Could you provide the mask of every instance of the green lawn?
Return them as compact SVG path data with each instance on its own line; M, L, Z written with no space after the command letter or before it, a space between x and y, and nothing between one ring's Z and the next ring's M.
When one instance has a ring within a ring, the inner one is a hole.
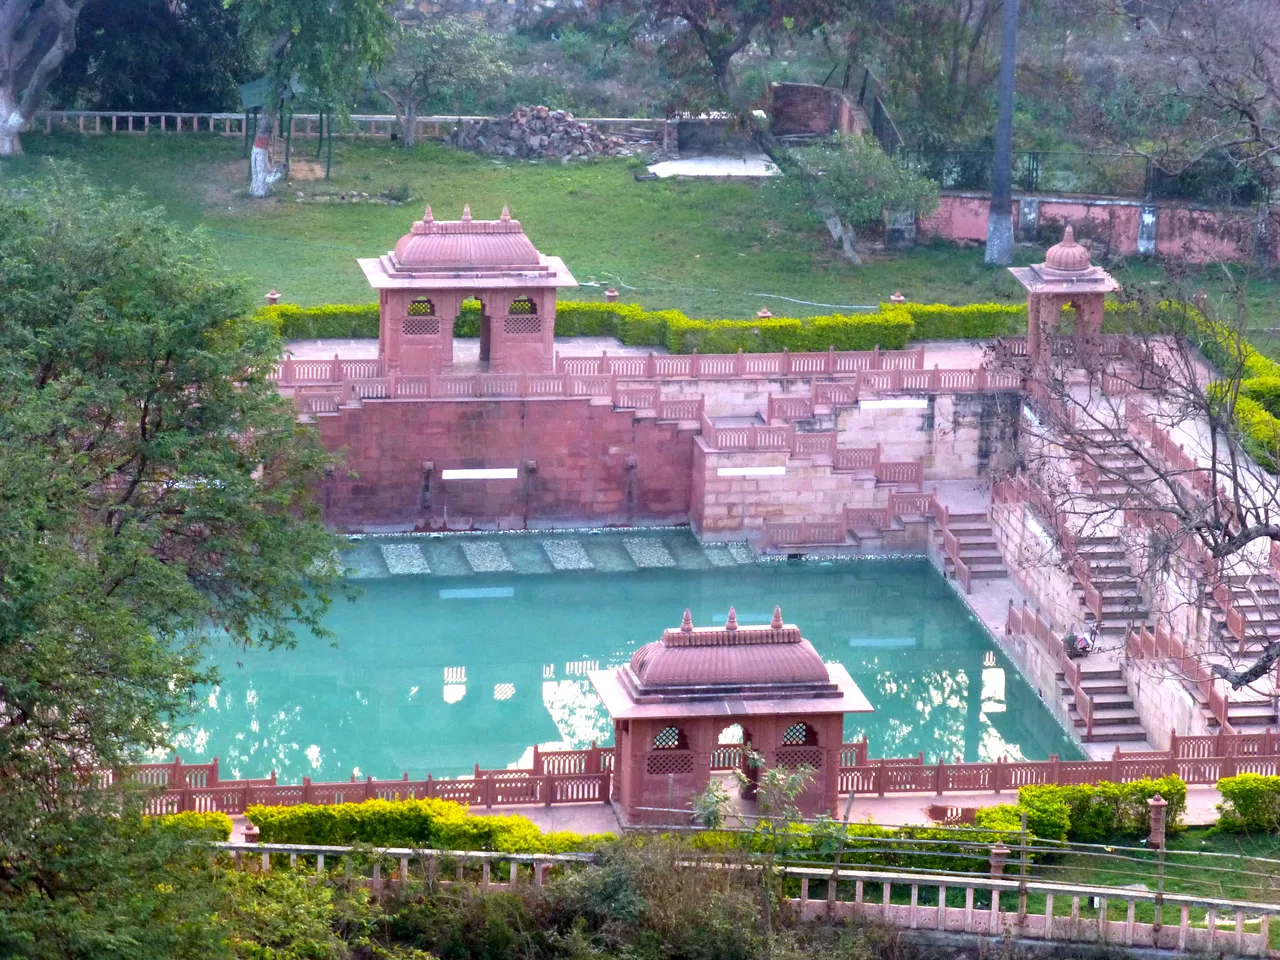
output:
M410 153L385 143L335 142L332 179L278 185L278 197L267 202L248 199L242 141L234 138L153 133L133 136L28 135L24 140L27 156L6 164L13 175L39 170L47 156L74 161L93 179L113 188L135 187L177 219L209 230L226 264L262 292L273 287L297 304L373 300L354 259L386 252L430 201L438 218L456 218L467 201L477 218L495 217L506 202L542 252L562 256L583 287L572 298L599 298L609 283L652 309L676 307L695 317L751 317L762 305L779 315L811 315L878 303L898 289L913 300L951 303L1021 300L1021 289L1004 270L983 265L981 249L936 245L878 259L856 268L842 262L819 229L778 223L754 184L699 181L634 181L636 161L612 160L589 164L497 162L427 144ZM297 192L359 191L372 194L407 187L413 199L403 206L297 203ZM1249 289L1253 326L1280 326L1276 281L1254 281ZM1164 285L1170 279L1158 265L1136 262L1117 267L1117 277L1126 285ZM1222 290L1220 274L1210 269L1182 277L1184 289ZM1021 248L1018 263L1038 261L1039 251ZM300 142L295 156L314 156L314 145Z

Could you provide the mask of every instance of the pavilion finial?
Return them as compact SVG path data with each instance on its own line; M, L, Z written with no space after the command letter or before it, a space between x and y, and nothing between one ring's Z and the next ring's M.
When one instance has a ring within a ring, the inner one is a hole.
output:
M500 220L504 222L509 222L511 218L508 204L504 204L500 217Z
M1066 244L1070 244L1075 242L1073 228L1069 223L1065 228L1062 242Z
M423 222L428 224L433 223L434 220L430 204L428 203L425 208L423 219Z
M471 222L472 217L469 204L464 204L464 207L461 218L461 222Z
M781 613L780 605L776 605L770 625L771 629L776 631L782 629L783 625L783 621Z
M738 625L735 608L730 607L725 627L726 631L735 631L738 629Z
M688 633L692 633L693 627L690 608L685 609L680 628L681 632Z

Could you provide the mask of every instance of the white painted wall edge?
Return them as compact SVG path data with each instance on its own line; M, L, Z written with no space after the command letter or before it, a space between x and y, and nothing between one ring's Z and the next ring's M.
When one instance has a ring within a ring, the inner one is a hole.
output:
M858 401L861 409L923 409L928 407L928 399L923 397L897 397L884 399L866 399Z
M518 468L456 469L443 469L440 476L442 480L479 480L518 479Z
M786 466L759 466L755 467L721 467L717 469L717 477L747 477L782 476L786 474Z

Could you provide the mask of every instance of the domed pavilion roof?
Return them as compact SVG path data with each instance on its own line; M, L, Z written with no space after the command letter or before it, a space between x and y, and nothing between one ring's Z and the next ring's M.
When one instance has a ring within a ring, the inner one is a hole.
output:
M509 209L504 205L500 218L495 221L473 221L468 204L459 221L435 221L428 205L422 220L415 221L410 231L399 240L390 256L398 268L414 271L454 270L460 267L526 269L541 266L539 253L523 231L519 222L510 217Z
M1119 289L1119 284L1102 268L1092 264L1088 250L1075 240L1073 228L1069 225L1065 227L1063 240L1048 249L1044 262L1027 267L1013 267L1008 269L1031 294L1047 294L1106 293Z
M626 665L611 671L595 671L590 676L614 717L636 708L651 707L661 715L688 714L722 713L735 701L743 704L738 711L758 713L781 709L804 712L862 711L871 709L842 666L826 663L796 625L783 623L780 608L776 608L771 623L764 625L739 625L733 608L724 626L694 627L687 609L681 627L666 629L660 639L640 647Z
M1063 240L1047 249L1044 266L1054 270L1065 272L1078 272L1087 270L1091 267L1089 251L1085 247L1075 241L1073 229L1069 224L1065 229Z
M577 286L576 282L560 258L545 256L538 251L505 205L498 220L475 220L466 204L459 220L436 220L428 204L422 218L414 222L409 232L400 238L393 250L377 259L362 259L358 261L373 288L440 289L470 289Z

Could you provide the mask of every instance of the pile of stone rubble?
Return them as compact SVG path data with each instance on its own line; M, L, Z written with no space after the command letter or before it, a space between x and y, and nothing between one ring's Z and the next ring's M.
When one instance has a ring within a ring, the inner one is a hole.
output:
M576 121L571 113L542 106L530 107L516 107L509 117L461 122L452 133L451 142L456 146L487 156L527 159L552 158L574 159L601 156L628 156L632 152L621 139L604 135L593 125Z

